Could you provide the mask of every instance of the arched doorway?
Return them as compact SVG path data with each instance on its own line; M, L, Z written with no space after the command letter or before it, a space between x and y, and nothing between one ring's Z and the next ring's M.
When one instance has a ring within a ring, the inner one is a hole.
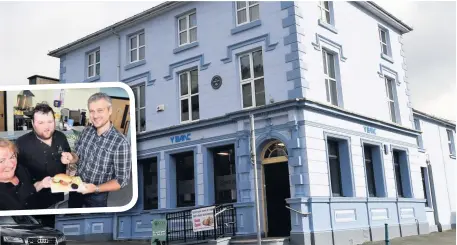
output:
M266 234L269 237L283 237L290 236L291 227L290 212L285 206L287 206L286 199L290 197L289 168L288 170L288 153L284 143L278 140L274 140L266 144L261 153L261 157L263 178L263 189L264 211Z

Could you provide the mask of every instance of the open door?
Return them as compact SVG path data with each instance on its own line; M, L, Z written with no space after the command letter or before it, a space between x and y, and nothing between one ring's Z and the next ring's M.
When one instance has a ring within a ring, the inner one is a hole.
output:
M6 125L7 125L6 118L6 91L0 91L0 132L5 131L7 130Z
M112 101L112 111L111 120L117 130L125 135L127 134L130 119L129 114L130 102L128 98L111 97Z

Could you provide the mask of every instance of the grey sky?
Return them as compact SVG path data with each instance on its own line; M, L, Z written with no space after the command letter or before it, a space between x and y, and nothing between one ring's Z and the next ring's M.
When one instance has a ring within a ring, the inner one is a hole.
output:
M161 2L155 2L30 2L0 3L0 84L27 84L27 77L36 74L59 78L59 59L47 56L48 51L55 49L116 22L129 17ZM414 28L414 31L404 36L409 79L413 106L417 109L442 117L455 120L457 115L456 110L456 2L434 2L374 1L379 4Z

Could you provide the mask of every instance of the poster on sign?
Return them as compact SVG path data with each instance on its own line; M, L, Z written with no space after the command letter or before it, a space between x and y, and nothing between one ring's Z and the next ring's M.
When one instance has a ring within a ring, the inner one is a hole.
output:
M192 213L192 217L193 231L196 232L210 230L214 229L215 223L216 221L214 220L213 213L215 206L210 206L212 207L208 207L192 210L191 215Z

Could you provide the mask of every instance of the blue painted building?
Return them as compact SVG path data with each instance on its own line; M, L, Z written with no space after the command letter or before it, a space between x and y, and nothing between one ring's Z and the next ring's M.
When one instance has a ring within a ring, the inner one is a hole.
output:
M131 86L136 96L138 159L139 199L134 208L124 213L62 216L57 217L56 224L69 237L77 239L107 238L116 240L151 238L151 220L163 217L168 212L216 204L233 203L237 210L237 236L256 234L255 218L253 166L250 161L249 136L249 114L255 116L262 232L266 236L289 236L292 244L356 244L366 241L383 239L385 223L389 224L391 238L429 232L420 167L426 165L424 153L420 151L416 139L421 133L414 128L412 108L401 35L413 31L410 27L380 7L370 2L166 2L50 52L49 56L60 58L60 81L67 83L121 81Z

